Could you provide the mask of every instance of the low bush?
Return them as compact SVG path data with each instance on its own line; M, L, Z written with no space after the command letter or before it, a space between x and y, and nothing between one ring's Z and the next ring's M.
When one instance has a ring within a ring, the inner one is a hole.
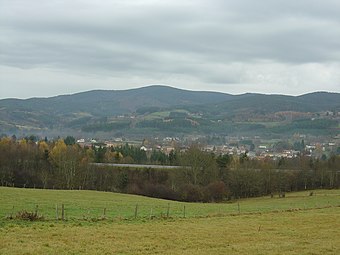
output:
M19 211L15 216L14 218L20 220L25 220L32 221L43 220L43 216L38 214L37 212L32 212L24 210L23 211Z

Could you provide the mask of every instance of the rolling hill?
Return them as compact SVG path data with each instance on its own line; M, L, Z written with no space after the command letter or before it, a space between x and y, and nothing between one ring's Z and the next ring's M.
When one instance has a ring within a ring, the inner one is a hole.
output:
M248 131L254 129L265 128L255 122L282 120L278 116L283 112L298 113L302 116L309 117L313 114L329 111L336 113L340 111L340 93L317 92L299 96L251 94L233 95L216 92L190 91L164 86L156 85L136 89L122 90L97 90L68 95L62 95L48 98L14 99L6 99L0 100L0 133L47 133L52 130L71 133L77 131L96 133L98 131L111 132L124 130L129 133L139 132L146 133L151 133L155 131L187 132L207 133L224 131L231 132L238 130ZM337 121L331 123L333 129L337 127ZM218 125L214 124L216 120L224 122ZM238 122L238 124L230 124L230 122ZM240 127L239 121L243 123ZM244 123L250 124L245 126Z
M0 106L2 110L12 111L37 112L47 112L50 114L72 114L81 112L85 112L89 114L100 116L107 116L119 114L126 114L135 112L138 108L145 107L172 107L180 105L185 105L208 104L216 102L222 102L233 96L216 92L210 92L188 91L170 87L155 85L136 89L122 90L96 90L78 93L70 95L64 95L47 98L33 98L24 100L20 99L8 99L0 100Z

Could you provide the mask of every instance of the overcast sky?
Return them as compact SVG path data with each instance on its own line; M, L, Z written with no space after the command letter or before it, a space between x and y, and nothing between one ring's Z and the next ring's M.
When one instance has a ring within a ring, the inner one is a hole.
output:
M184 89L218 91L234 94L249 92L290 94L297 95L315 91L325 91L340 92L340 0L334 0L176 0L114 0L110 1L76 0L0 0L0 98L14 97L21 98L48 96L71 93L95 89L124 89L140 87L153 84L163 84Z

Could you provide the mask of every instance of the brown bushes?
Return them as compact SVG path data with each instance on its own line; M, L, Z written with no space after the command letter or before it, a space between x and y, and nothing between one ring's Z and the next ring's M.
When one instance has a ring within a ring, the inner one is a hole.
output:
M22 220L33 221L43 220L44 219L42 215L40 215L36 212L32 212L24 210L17 212L15 216L11 216L12 219Z

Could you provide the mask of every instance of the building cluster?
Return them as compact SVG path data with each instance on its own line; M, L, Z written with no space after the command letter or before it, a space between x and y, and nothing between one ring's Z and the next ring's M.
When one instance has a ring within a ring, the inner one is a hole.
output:
M97 147L118 147L127 144L135 146L148 153L155 151L160 151L168 155L173 151L177 151L184 152L194 143L198 144L201 148L204 151L218 155L242 155L247 154L248 157L253 158L270 158L274 159L287 158L295 158L302 154L308 156L318 158L327 157L332 154L340 154L340 135L330 140L332 141L308 141L308 138L304 135L296 135L284 143L291 146L281 147L274 145L283 142L278 139L276 140L266 140L258 136L250 137L225 137L225 143L221 144L206 144L199 141L203 138L191 136L190 139L181 139L177 137L170 137L146 139L142 141L129 141L123 138L115 138L111 140L101 141L94 139L87 139L81 138L76 141L81 147L89 147L93 146ZM294 141L303 141L299 149L293 147Z

